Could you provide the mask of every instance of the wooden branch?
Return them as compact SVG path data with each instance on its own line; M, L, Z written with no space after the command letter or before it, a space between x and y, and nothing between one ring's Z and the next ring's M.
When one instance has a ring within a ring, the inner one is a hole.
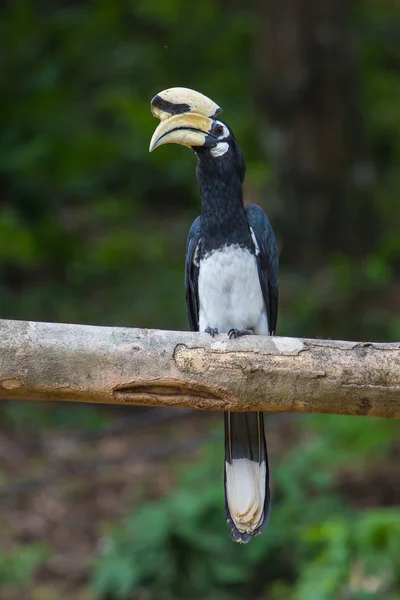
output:
M223 334L213 339L207 334L182 332L14 321L0 321L0 398L15 399L58 400L156 406L181 406L198 409L243 411L248 410L283 411L400 417L400 343L371 343L256 336L230 340Z

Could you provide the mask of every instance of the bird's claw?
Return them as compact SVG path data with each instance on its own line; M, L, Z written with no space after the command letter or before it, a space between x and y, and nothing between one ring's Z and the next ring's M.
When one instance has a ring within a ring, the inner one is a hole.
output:
M235 339L242 336L248 335L252 335L254 334L253 330L249 329L236 329L232 328L234 329L230 329L228 333L228 337L231 339Z
M205 330L205 332L209 334L213 337L216 335L218 335L218 330L217 328L213 328L207 327Z

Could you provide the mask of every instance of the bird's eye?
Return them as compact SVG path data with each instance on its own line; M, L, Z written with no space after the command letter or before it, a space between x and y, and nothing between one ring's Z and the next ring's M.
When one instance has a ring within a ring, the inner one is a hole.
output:
M218 136L220 136L224 134L224 129L223 125L219 124L217 125L216 126L215 131Z

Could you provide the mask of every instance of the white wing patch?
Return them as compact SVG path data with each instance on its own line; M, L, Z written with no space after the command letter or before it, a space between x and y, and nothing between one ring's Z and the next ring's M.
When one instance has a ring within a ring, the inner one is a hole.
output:
M260 254L260 251L259 246L257 242L256 237L254 233L254 231L252 227L250 227L250 230L251 236L255 249L256 256Z
M196 246L195 251L193 255L192 264L193 264L197 267L199 267L200 263L199 259L200 257L200 246L201 238L199 238L199 240Z

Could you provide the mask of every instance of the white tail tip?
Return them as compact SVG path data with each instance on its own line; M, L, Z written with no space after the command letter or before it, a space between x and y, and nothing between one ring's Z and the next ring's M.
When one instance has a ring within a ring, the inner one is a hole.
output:
M226 477L226 496L228 506L233 523L239 532L252 534L262 523L264 516L265 490L266 488L266 464L264 460L260 463L244 458L239 459L234 459L231 464L225 461Z

